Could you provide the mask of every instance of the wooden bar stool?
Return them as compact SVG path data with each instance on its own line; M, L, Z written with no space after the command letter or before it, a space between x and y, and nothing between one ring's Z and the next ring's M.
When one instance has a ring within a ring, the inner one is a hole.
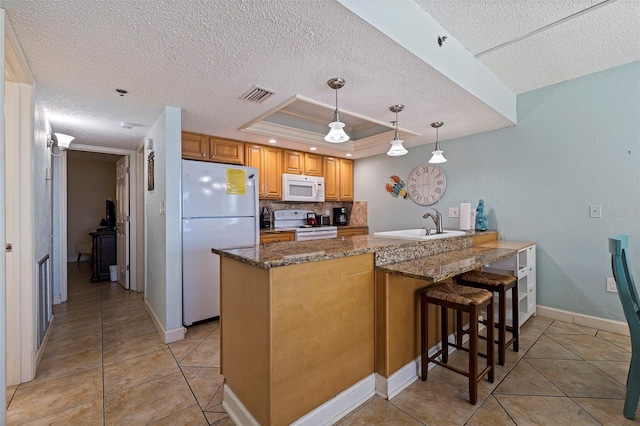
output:
M477 271L470 271L457 277L457 283L461 285L498 293L498 322L495 324L498 329L498 339L494 342L498 343L498 365L505 366L506 348L513 343L513 352L519 352L519 311L517 278L513 276ZM507 328L506 321L506 317L507 291L511 289L512 303L512 311L513 325ZM506 342L506 331L512 331L512 338ZM493 341L487 335L487 342ZM461 327L460 320L457 327Z
M455 284L441 283L427 288L421 292L421 355L422 371L421 377L424 382L427 378L428 364L431 362L463 375L469 378L469 391L471 404L475 405L477 401L477 384L486 374L489 382L493 383L495 366L493 345L488 345L487 352L487 366L478 374L478 317L482 308L486 307L488 314L487 334L489 339L493 340L493 293L480 289L476 289ZM456 343L448 343L447 311L449 308L461 312L469 313L470 321L469 335L470 340L468 349ZM441 307L441 334L442 346L440 350L431 357L428 354L428 304L436 305ZM467 372L447 364L448 360L448 349L449 345L469 353L469 367ZM442 354L442 362L436 359Z

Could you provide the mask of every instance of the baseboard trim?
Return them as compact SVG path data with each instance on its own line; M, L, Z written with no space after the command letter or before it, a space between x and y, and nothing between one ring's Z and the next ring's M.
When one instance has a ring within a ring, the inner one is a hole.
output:
M163 339L165 344L167 344L178 341L184 339L187 331L185 327L180 327L173 329L169 330L165 330L163 326L158 318L155 313L153 309L145 298L144 303L145 308L149 314L157 330Z
M61 295L60 294L56 294L55 296L54 294L53 303L55 305L57 305L62 303Z
M223 401L222 405L225 410L235 425L252 426L261 426L259 424L227 384L224 384L223 393Z
M596 317L557 309L540 305L537 305L536 310L536 314L545 317L557 320L593 328L595 328L614 333L629 336L630 334L629 328L627 323L613 320Z
M374 373L369 375L314 410L297 420L290 426L317 425L328 425L333 424L363 404L369 399L375 395L375 384L376 380Z

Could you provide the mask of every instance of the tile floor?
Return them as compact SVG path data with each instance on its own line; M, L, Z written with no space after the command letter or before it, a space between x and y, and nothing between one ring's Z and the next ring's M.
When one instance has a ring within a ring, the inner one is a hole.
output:
M55 323L35 380L7 390L7 424L52 425L208 425L233 425L220 403L223 378L219 373L219 323L215 321L190 327L185 340L167 345L163 344L144 307L142 297L113 283L90 284L90 264L70 264L68 302L54 307ZM390 401L375 397L341 421L339 425L609 425L640 424L622 417L626 377L631 353L630 341L628 337L540 317L529 319L522 329L520 353L507 352L507 365L497 368L495 383L482 382L479 389L479 403L475 406L469 405L466 379L441 367L432 368L427 382L417 381ZM465 365L467 355L459 351L450 356L450 363Z

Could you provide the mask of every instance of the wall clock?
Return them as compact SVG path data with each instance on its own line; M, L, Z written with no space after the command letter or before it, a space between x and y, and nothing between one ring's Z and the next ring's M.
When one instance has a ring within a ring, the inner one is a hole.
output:
M441 168L432 164L426 164L418 165L410 174L406 186L410 196L414 202L420 205L431 205L437 202L444 195L446 188L446 176Z

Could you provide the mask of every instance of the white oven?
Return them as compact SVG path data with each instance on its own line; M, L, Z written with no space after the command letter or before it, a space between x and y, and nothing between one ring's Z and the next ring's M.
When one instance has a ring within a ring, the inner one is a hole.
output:
M274 229L290 229L295 231L295 237L296 241L302 241L337 238L337 226L310 226L306 225L307 214L313 212L308 210L288 209L290 210L277 210L273 212L274 220Z
M324 191L324 177L323 177L289 174L282 174L283 190L283 201L306 202L325 202Z

